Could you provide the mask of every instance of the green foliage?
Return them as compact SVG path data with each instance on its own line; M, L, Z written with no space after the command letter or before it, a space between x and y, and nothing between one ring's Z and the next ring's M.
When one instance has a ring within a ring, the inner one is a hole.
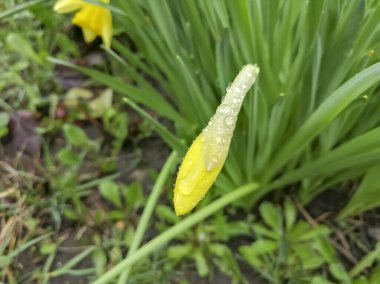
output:
M234 256L233 250L225 243L237 236L249 235L249 225L245 222L240 222L228 221L223 214L217 214L215 217L203 226L199 226L192 231L189 231L186 235L181 237L181 239L191 241L172 246L167 251L168 260L164 268L169 271L175 270L175 267L188 262L185 260L191 260L195 263L198 274L202 277L211 277L217 272L214 267L218 268L222 272L230 277L232 283L248 283L247 279L244 277ZM178 223L178 217L166 213L165 218L169 224ZM159 209L162 213L163 208Z
M360 147L363 158L352 160L348 169L343 159L332 165L323 162L324 173L318 176L305 171L295 179L289 180L294 171L303 171L304 165L327 158L338 147L368 133L379 123L379 117L373 114L379 111L378 85L380 70L377 53L370 52L378 49L380 6L372 1L350 1L341 5L327 1L297 1L289 3L282 1L222 1L210 1L207 5L201 1L181 2L165 1L159 5L153 1L140 2L136 1L116 1L112 4L123 10L126 16L118 18L125 28L125 32L140 52L134 54L116 38L113 42L113 47L118 56L111 54L133 81L133 85L126 84L114 76L81 67L73 67L94 79L107 85L134 102L141 103L174 122L179 139L176 143L168 139L170 135L155 128L167 143L176 150L180 138L190 142L205 125L224 93L225 88L241 66L247 63L257 63L261 69L258 86L245 102L226 165L216 184L220 195L234 187L256 180L265 184L280 176L281 186L286 182L302 181L311 185L306 188L300 188L302 199L307 202L330 186L361 175L378 161L376 157L369 161L368 156L378 157L379 147L370 148ZM142 70L159 83L175 106L178 112L145 80L137 75L137 70ZM256 200L274 187L276 183L240 203L245 207L254 205ZM342 156L348 157L349 151L341 151ZM360 168L360 172L352 173L351 168Z
M358 193L348 205L347 214L362 204L365 193L376 191L376 185L368 186L369 174L378 163L380 151L378 140L379 112L379 95L380 65L378 56L380 29L380 5L373 1L252 1L248 0L230 1L119 1L112 1L112 8L124 12L114 15L120 24L120 37L113 39L113 51L108 51L113 61L115 70L124 70L112 74L78 66L53 58L49 61L68 66L113 89L115 93L126 97L126 102L146 118L157 132L172 149L182 153L182 139L189 144L205 125L216 108L228 85L241 66L247 63L257 63L261 69L259 81L244 103L226 164L211 194L200 207L204 210L217 208L209 201L218 196L223 196L233 188L259 181L260 190L247 190L248 197L233 204L248 211L262 197L272 190L280 190L291 184L303 202L307 203L322 192L349 181L365 177ZM259 239L250 246L243 247L242 252L252 265L270 280L279 281L283 278L305 279L314 283L328 283L324 277L310 277L310 272L325 266L336 280L347 282L347 274L328 245L328 230L324 225L312 226L296 219L296 212L288 202L282 210L284 218L276 206L264 202L259 209L265 225L258 224L253 227ZM197 247L191 247L186 243L172 248L173 258L193 258L200 275L209 274L208 257ZM154 241L132 255L95 283L105 283L135 257L156 251ZM164 239L171 228L184 227L188 219L180 222L166 206L160 206L157 214L170 220L173 226L157 237L157 242ZM152 110L173 123L175 135L171 133L136 103ZM161 92L151 86L151 81L158 82ZM374 200L366 208L379 204ZM219 222L215 227L224 232ZM131 83L124 81L125 77L131 78ZM132 45L138 52L131 52Z
M8 131L8 124L10 119L10 115L9 114L5 112L1 112L0 115L0 138L7 135Z
M74 56L77 52L75 44L68 39L67 35L60 33L56 33L56 28L62 25L62 21L51 12L51 7L47 1L7 1L0 4L0 22L2 25L0 29L0 90L2 94L0 100L0 106L7 109L18 108L27 108L33 110L51 103L50 91L56 87L53 70L53 66L46 61L47 56L53 52L57 48L67 51L67 56ZM45 29L35 28L43 25ZM73 52L70 52L73 46L75 47Z
M6 43L8 44L9 48L17 51L21 56L25 56L27 59L31 59L37 63L42 64L43 60L33 49L31 42L30 42L19 35L14 33L10 33L6 38Z
M369 169L364 176L364 177L350 201L340 213L339 218L343 218L348 215L355 214L359 214L367 210L371 209L380 205L380 201L378 198L378 194L380 190L380 183L378 177L380 170L380 165L376 165Z
M65 94L57 82L63 80L55 66L46 60L48 55L55 54L69 59L79 55L79 47L71 37L73 33L67 33L69 26L64 24L63 18L52 12L53 1L33 1L5 0L0 2L0 166L0 259L1 265L0 282L12 283L50 283L54 277L59 283L64 275L71 275L77 279L89 279L88 275L96 275L94 267L84 268L80 263L87 262L90 254L94 254L94 266L106 270L108 264L101 260L99 251L114 251L119 257L128 245L124 240L128 232L133 231L133 224L125 225L126 214L135 214L136 210L114 210L116 204L107 204L107 207L101 207L89 199L101 183L116 179L120 174L109 174L115 171L116 156L119 154L128 135L129 120L126 113L121 111L124 105L113 103L112 90L99 91L93 85L81 82L86 88L69 89ZM22 138L17 131L26 133L34 131L42 141L41 157L38 152L26 154L20 150L12 156L12 141ZM104 122L102 129L111 136L108 140L98 134L95 138L83 127L89 119L93 122L97 119ZM35 120L38 127L29 130L28 121L14 122L18 110L30 113L30 120ZM111 230L109 240L107 234L87 233L95 228L109 226L118 224L118 229ZM133 169L139 159L138 154L131 152L129 169ZM98 244L96 239L106 238L108 244ZM62 251L62 247L69 247L73 254ZM121 258L115 257L108 259L117 263ZM80 97L84 94L78 89L87 91L88 97ZM75 237L76 231L80 226L83 231ZM109 144L109 151L101 149ZM78 238L83 232L83 243ZM73 241L66 244L67 236ZM95 242L97 254L93 253ZM84 246L91 248L82 252ZM107 198L99 197L105 203ZM71 225L73 230L69 232Z
M265 202L260 205L260 211L264 224L254 224L253 229L258 239L250 245L241 246L239 250L243 257L262 275L271 282L276 283L283 280L287 280L291 283L310 283L312 275L325 264L329 261L324 258L320 251L318 244L320 239L326 240L330 232L328 228L323 225L318 225L314 227L303 221L296 221L297 212L289 200L286 200L284 207L282 210L270 203Z
M117 184L111 180L104 180L104 181L100 183L99 187L100 191L100 194L107 200L117 207L121 207L122 205L121 199L120 196L119 188Z
M67 19L52 12L53 1L29 0L7 0L0 3L0 139L5 142L12 130L12 111L26 108L38 117L38 132L43 140L43 154L32 172L0 161L0 179L17 176L17 181L5 186L0 193L0 218L4 218L0 246L0 281L48 283L72 275L75 282L107 283L118 277L117 283L186 283L186 272L193 272L212 281L218 271L228 276L232 283L251 283L240 267L243 260L270 283L378 283L380 278L379 245L362 245L360 259L350 267L343 265L333 239L337 228L301 220L292 202L287 199L281 205L265 201L260 204L257 219L252 214L255 205L272 191L282 194L290 188L303 204L309 204L320 194L328 190L342 188L339 193L346 196L348 191L354 190L352 197L338 215L338 226L346 226L347 218L379 206L380 116L380 22L380 3L371 0L307 1L203 0L187 1L165 0L112 0L110 5L95 1L88 1L111 9L115 25L112 49L104 51L106 62L86 64L81 44L70 30ZM171 206L172 170L191 142L207 123L239 68L246 63L257 63L261 70L259 80L244 102L227 161L214 187L195 213L183 219L176 216ZM142 155L138 142L151 135L152 128L173 151L154 180L153 190L147 190L139 178L132 178L132 174ZM56 79L57 65L63 65L88 76L81 86L61 89ZM38 261L31 273L17 271L17 258L32 252ZM68 234L75 240L71 256L59 267L54 264L68 245L63 243ZM146 121L131 129L130 123L135 123L133 110ZM166 250L159 249L172 241ZM86 51L96 49L96 43Z
M90 146L91 144L90 140L82 129L74 125L66 124L63 127L64 134L67 141L70 145L80 147L86 148Z
M123 188L124 192L124 195L129 207L136 209L140 207L140 206L144 204L144 200L143 189L141 183L137 182L134 182Z

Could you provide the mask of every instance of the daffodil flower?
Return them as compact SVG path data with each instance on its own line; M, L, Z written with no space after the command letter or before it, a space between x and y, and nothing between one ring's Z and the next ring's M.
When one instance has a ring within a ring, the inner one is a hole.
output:
M111 12L107 9L94 4L88 3L82 0L58 0L54 6L54 10L59 13L69 13L78 10L75 14L72 20L72 23L80 27L81 27L84 37L85 41L88 43L93 41L97 36L101 37L106 48L110 48L111 44L112 34L112 17ZM109 0L100 0L104 3L109 3Z
M188 151L181 165L178 173L174 191L174 207L177 215L182 215L187 213L195 207L205 195L215 181L223 166L227 156L237 119L237 117L246 94L256 80L260 69L255 65L249 65L244 66L234 81L227 89L227 93L208 124L194 141Z

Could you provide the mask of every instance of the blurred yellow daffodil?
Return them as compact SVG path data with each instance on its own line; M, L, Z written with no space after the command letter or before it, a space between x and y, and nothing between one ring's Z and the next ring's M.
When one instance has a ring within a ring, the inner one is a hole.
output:
M72 20L72 23L80 27L81 27L84 37L85 41L88 43L93 41L97 36L101 37L106 48L110 48L111 44L112 34L112 16L110 11L106 8L80 0L58 0L54 6L54 10L59 13L69 13L78 10L75 14ZM109 3L109 0L100 0L104 3Z
M223 166L227 156L235 127L238 114L246 94L256 80L260 69L255 65L250 64L243 67L234 81L227 90L227 93L208 124L194 141L188 151L181 165L178 173L174 191L174 207L177 215L182 215L187 213L195 207L205 195L215 181Z

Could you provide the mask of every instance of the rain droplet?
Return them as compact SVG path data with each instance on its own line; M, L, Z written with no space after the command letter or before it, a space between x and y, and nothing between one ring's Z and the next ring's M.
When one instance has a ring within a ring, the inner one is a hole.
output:
M249 72L247 73L246 74L247 77L252 77L254 75L250 72Z
M221 143L222 139L220 137L216 137L215 139L218 144Z
M230 111L230 109L228 105L222 105L219 107L219 111L222 113L229 113Z
M241 91L242 90L238 87L236 87L235 90L236 93L240 93Z
M242 87L244 89L245 89L249 86L246 84L242 84L241 88Z
M231 84L230 82L226 88L226 92L228 92L228 93L232 91L231 88Z
M232 116L227 116L224 121L227 127L228 126L232 126L235 122L235 118Z

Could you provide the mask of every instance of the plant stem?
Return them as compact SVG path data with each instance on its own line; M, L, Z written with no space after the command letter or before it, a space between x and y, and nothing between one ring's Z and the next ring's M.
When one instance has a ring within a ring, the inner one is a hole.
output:
M155 184L149 197L146 205L142 215L128 251L127 258L134 254L140 245L143 238L145 232L151 219L152 214L155 207L159 198L165 183L173 168L177 161L177 152L173 151L167 160L157 179ZM118 280L118 284L128 283L127 282L132 265L125 269Z
M191 227L200 222L222 208L236 200L257 190L260 186L256 183L250 183L233 190L232 192L221 197L204 208L189 216L181 222L175 225L147 243L134 253L122 261L111 269L102 276L93 282L93 284L103 284L107 283L121 273L125 269L126 269L140 260L156 251L161 247L168 243L171 240Z

